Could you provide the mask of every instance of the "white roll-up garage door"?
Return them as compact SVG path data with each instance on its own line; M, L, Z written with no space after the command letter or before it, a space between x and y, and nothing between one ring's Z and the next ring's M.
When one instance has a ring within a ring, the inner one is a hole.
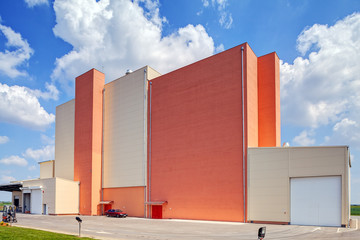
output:
M315 177L295 178L291 178L290 182L291 192L291 224L325 226L341 226L341 176L332 176L330 177Z
M30 212L33 214L42 214L42 191L41 189L37 189L35 190L31 190L31 199L30 204L31 202L31 207Z

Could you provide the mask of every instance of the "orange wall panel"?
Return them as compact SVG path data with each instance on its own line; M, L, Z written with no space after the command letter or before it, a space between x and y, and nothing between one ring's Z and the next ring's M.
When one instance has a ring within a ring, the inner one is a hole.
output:
M266 55L265 55L258 58L258 93L259 115L259 147L268 147L281 146L280 131L280 91L279 68L279 59L276 53L271 53Z
M76 78L75 103L75 123L74 146L74 181L80 181L80 204L79 210L80 214L89 215L93 215L97 213L97 205L100 199L101 179L101 163L102 119L102 92L105 77L104 74L94 69L89 71Z
M239 46L152 80L151 90L152 94L151 131L151 181L151 201L169 201L163 207L163 218L200 219L209 220L242 221L244 212L243 206L242 133L241 60L241 46Z
M111 207L117 209L117 208L121 209L126 212L129 216L136 217L144 217L144 213L145 209L144 208L144 187L124 187L122 188L103 188L104 196L104 200L114 201Z
M246 103L246 115L247 123L246 121L247 127L246 125L247 133L247 147L258 147L258 91L257 62L257 57L249 46L250 45L246 44L245 52L246 56L246 69L245 67L246 91L245 95Z

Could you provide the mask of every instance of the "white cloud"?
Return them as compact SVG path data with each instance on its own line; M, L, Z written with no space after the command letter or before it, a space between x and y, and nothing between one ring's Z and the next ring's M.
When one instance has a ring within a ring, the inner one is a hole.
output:
M36 91L29 89L25 87L17 86L9 86L5 84L0 84L0 122L4 122L16 124L20 125L34 129L43 129L48 126L55 121L55 117L53 114L49 114L40 104L39 100L38 100ZM41 96L39 96L45 98L47 97Z
M353 127L357 125L355 121L350 120L346 118L343 119L339 122L334 125L333 130L336 131L342 131L350 127Z
M11 176L2 175L4 176L1 176L0 180L0 184L4 184L8 183L12 181L13 181L17 180L13 177Z
M37 149L33 150L32 148L28 148L23 155L24 157L33 159L39 162L41 161L52 160L54 159L55 148L54 145L48 145L40 149Z
M97 2L92 0L65 0L61 1L55 0L54 5L57 23L53 30L55 35L72 45L74 49L56 60L56 67L51 75L53 79L61 82L63 88L72 91L74 84L74 78L94 67L106 73L107 81L115 79L123 75L127 69L136 69L146 65L150 65L160 72L165 73L213 54L215 49L213 40L202 25L194 26L190 24L177 30L170 35L164 36L162 32L162 24L167 19L159 17L159 6L158 1L118 1L102 0Z
M39 98L41 98L45 100L53 99L54 100L58 100L59 94L59 92L55 85L51 84L50 84L46 82L45 85L45 87L47 91L44 92L40 90L36 89L35 90L29 89L27 87L27 90L33 94L35 96Z
M332 26L322 25L316 24L304 30L299 36L297 42L297 48L302 56L296 58L292 64L281 62L280 74L281 86L282 121L285 125L290 124L307 127L314 129L321 127L332 127L334 135L324 138L327 143L343 140L342 145L347 144L352 141L351 138L345 138L351 135L353 140L359 138L356 133L360 130L357 123L360 122L360 69L358 64L360 57L360 13L355 13L344 18L338 21ZM299 135L306 139L306 132ZM335 139L341 136L344 136L340 139Z
M232 25L233 21L232 14L222 10L220 13L220 17L219 21L220 25L226 29L230 29Z
M25 159L18 156L12 155L14 156L12 156L5 158L1 159L0 162L1 163L7 165L11 165L26 166L28 163Z
M209 1L207 0L202 0L203 5L204 7L208 7L209 5Z
M294 137L293 142L294 143L301 146L309 146L314 144L315 143L315 139L313 138L314 134L315 133L311 130L309 131L303 130L298 136Z
M30 58L33 53L33 51L30 47L26 40L24 40L20 34L15 32L9 27L0 24L0 38L1 36L1 31L7 40L6 45L7 49L0 53L0 73L2 73L9 77L14 78L20 76L26 76L27 73L18 69L21 66Z
M333 129L332 135L326 137L324 143L330 145L350 145L359 150L360 148L360 127L357 123L356 121L346 118L345 118L335 123L335 124L332 129Z
M227 6L229 5L227 0L211 0L211 6L212 8L217 10L219 17L219 24L226 29L230 29L232 26L233 21L232 14L227 10ZM203 6L205 8L209 7L210 5L209 1L207 0L202 0ZM197 13L198 16L202 14L203 11L202 10Z
M48 0L25 0L25 3L29 6L27 7L31 7L31 8L35 6L42 5L49 5L49 4Z
M217 46L215 50L215 53L218 53L224 51L224 46L225 45L221 44Z
M4 144L8 142L9 140L10 139L6 136L0 136L0 144Z

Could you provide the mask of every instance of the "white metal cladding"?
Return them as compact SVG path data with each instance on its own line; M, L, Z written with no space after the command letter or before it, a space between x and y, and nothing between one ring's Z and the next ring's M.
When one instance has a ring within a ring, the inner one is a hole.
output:
M75 179L74 178L74 132L75 110L75 100L72 100L61 105L56 108L56 118L55 141L55 177L59 177L71 180Z
M31 198L30 202L31 206L30 211L32 214L42 214L42 190L40 189L36 189L31 190Z
M329 177L317 177L293 178L290 180L291 194L291 224L325 226L341 226L341 176L331 176Z
M104 154L103 177L103 188L118 187L145 186L145 176L146 162L144 158L146 151L144 147L144 119L144 112L147 108L144 103L144 86L144 67L134 72L105 85L104 122Z

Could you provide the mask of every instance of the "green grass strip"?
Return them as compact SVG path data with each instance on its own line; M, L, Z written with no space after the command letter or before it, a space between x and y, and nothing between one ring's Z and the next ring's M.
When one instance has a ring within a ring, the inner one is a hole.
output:
M18 239L25 240L29 239L33 240L46 239L94 239L85 237L84 238L80 238L76 236L50 232L39 230L25 228L17 227L11 226L13 227L0 226L0 239L11 239L9 240Z

